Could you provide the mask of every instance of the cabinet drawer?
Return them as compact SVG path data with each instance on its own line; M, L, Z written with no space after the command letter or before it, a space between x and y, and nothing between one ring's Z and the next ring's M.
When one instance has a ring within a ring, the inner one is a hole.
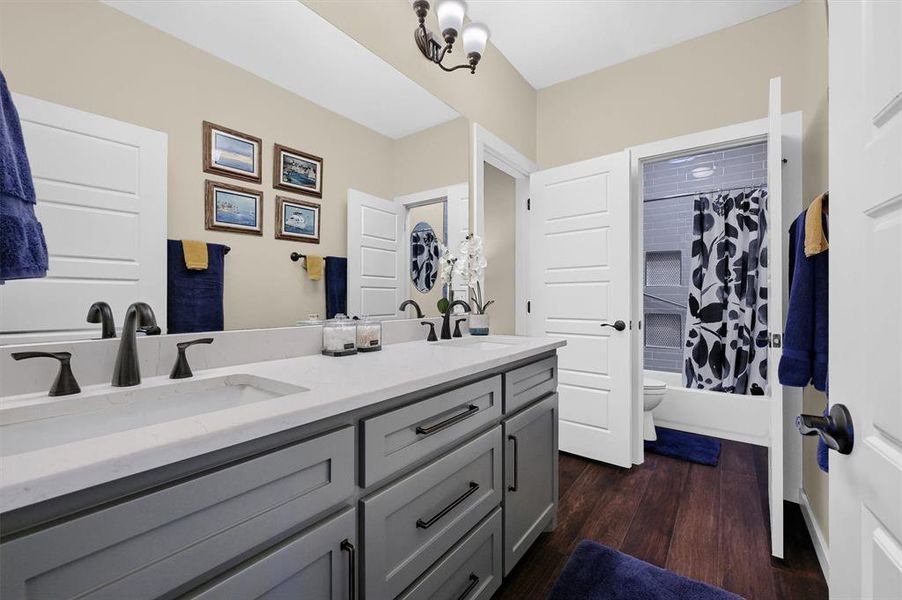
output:
M136 600L156 597L192 586L224 564L264 547L270 541L347 498L353 493L354 453L354 429L349 427L196 477L195 478L71 520L0 545L1 596L5 598L103 598Z
M504 523L504 574L508 574L541 533L555 518L558 499L558 394L553 394L503 422L505 442Z
M425 572L433 563L453 546L501 501L502 467L501 427L497 426L463 446L360 502L363 525L363 578L366 597L372 600L394 598Z
M399 600L479 600L491 598L500 585L502 578L502 517L500 508L496 508L489 516L431 568L429 572L401 596Z
M534 401L556 390L557 386L557 357L553 356L510 371L504 374L504 410L506 414L514 412Z
M282 543L186 596L187 600L235 600L296 598L306 600L342 600L354 598L351 592L356 570L356 521L354 509L349 509L339 515Z
M457 389L422 400L410 405L361 421L362 459L362 487L367 487L388 477L405 467L413 464L497 419L501 414L501 375L463 386Z

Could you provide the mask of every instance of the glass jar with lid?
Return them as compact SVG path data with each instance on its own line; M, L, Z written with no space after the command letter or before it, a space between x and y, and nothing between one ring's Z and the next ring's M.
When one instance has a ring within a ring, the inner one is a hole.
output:
M357 322L349 318L343 314L338 314L332 319L326 320L323 325L323 331L322 354L330 356L343 356L357 354L356 338Z
M382 326L381 321L365 316L357 322L356 339L357 350L360 352L370 352L377 351L382 349Z

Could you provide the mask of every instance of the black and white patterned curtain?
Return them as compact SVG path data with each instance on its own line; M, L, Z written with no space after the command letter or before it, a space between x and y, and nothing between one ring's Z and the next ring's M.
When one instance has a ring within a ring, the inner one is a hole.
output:
M685 387L742 394L762 395L767 392L768 248L767 225L767 191L763 187L696 196L694 203L692 258L692 278L687 315L684 354Z

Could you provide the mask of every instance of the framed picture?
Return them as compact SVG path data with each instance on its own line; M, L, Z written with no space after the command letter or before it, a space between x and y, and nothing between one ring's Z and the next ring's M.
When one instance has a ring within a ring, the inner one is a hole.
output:
M274 178L273 187L319 198L322 197L323 159L279 144L274 144Z
M263 192L223 183L206 180L205 185L205 211L206 229L256 235L262 235Z
M275 238L312 243L320 243L320 205L284 197L276 196L276 217Z
M203 121L203 168L204 172L235 178L256 183L262 183L261 157L262 139L205 121Z

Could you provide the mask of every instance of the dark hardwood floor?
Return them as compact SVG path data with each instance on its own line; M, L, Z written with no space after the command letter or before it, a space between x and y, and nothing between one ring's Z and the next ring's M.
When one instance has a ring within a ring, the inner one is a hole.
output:
M575 546L583 539L591 539L656 565L736 593L750 600L815 600L828 598L828 591L798 505L785 502L785 560L770 557L766 448L723 440L719 465L713 468L646 453L644 465L625 470L564 453L560 453L560 499L557 529L541 536L493 598L498 599L541 599L547 596Z

